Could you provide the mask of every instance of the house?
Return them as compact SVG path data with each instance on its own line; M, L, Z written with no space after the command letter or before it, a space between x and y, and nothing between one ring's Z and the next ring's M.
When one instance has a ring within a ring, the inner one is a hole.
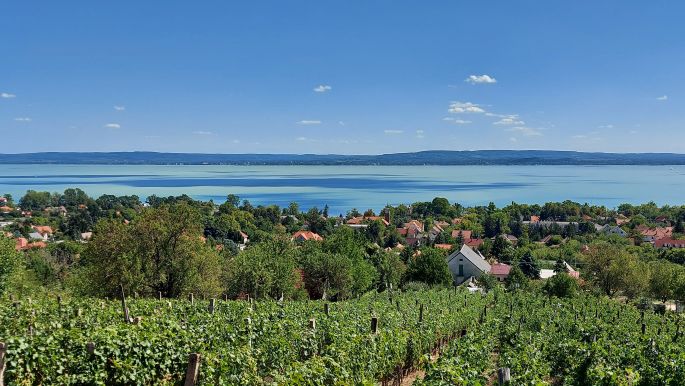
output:
M565 267L566 273L570 276L577 279L580 277L580 273L572 268L569 264L564 261L563 263ZM540 272L540 278L543 279L547 279L552 277L556 275L558 273L551 269L541 269Z
M531 214L529 223L534 224L534 223L538 223L540 220L540 216L532 215Z
M491 266L490 274L494 276L498 281L502 282L507 279L512 268L511 266L506 264L500 263L496 263Z
M399 234L405 237L407 244L413 246L417 246L421 245L422 241L426 237L424 233L424 224L417 220L412 220L404 224L403 227L398 229Z
M15 244L15 249L18 251L25 249L28 245L28 241L26 238L20 237L21 238L17 238Z
M14 210L10 207L6 205L3 206L0 206L0 212L4 214L7 214Z
M37 226L35 225L31 227L37 232L43 234L45 234L52 235L53 231L51 227L49 226Z
M666 238L671 238L672 234L673 227L661 227L651 228L641 225L636 228L639 233L643 236L643 240L647 242L654 242L661 239Z
M511 244L516 245L518 241L518 238L513 235L509 234L504 234L503 237L508 240Z
M592 217L586 214L583 214L581 218L585 221L591 221L592 219Z
M606 224L608 225L603 226L600 231L606 234L613 235L617 235L624 238L628 236L627 232L626 232L621 228L618 226L613 226Z
M3 196L4 197L0 197L0 203L2 204L6 204L8 202L7 198Z
M478 248L484 243L484 239L478 238L474 238L476 239L470 239L467 241L465 241L465 245L466 245L471 248Z
M453 230L451 233L451 237L455 239L458 239L460 235L463 241L472 240L472 231L470 230Z
M447 257L447 262L455 284L459 285L463 283L471 277L479 278L482 274L490 272L491 266L479 252L475 251L465 244L459 250L454 252Z
M655 222L660 223L667 223L669 222L669 218L666 216L662 215L655 218Z
M318 241L322 241L323 239L321 236L314 232L301 230L296 232L292 235L292 240L299 241L307 241L311 240Z
M32 240L38 240L47 241L48 239L48 233L32 232L30 233L29 234L29 238Z
M91 239L92 237L92 232L82 232L80 236L82 241L87 241Z
M657 248L685 248L685 240L675 240L670 237L666 237L666 238L659 239L654 241L654 246Z
M443 244L439 243L434 245L435 248L444 250L449 251L453 248L453 245L451 244Z

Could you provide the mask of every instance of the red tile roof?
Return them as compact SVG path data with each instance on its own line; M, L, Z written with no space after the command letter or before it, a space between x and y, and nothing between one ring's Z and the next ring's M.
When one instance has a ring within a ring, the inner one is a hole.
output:
M457 239L460 233L464 241L469 240L472 238L472 231L470 230L453 230L451 233L451 237Z
M496 263L492 265L491 264L491 269L490 273L493 275L498 276L508 276L512 267L509 265L501 263Z
M540 221L540 216L537 216L534 215L530 216L530 222L532 223L536 223Z
M314 232L308 231L298 231L293 234L292 238L296 240L297 240L305 241L310 240L320 241L324 239L321 236Z
M483 244L484 240L479 238L475 239L470 239L464 243L466 244L466 245L472 248L477 248Z
M439 249L448 250L448 251L452 249L453 247L453 245L449 244L435 244L434 247Z
M669 237L665 238L661 239L655 240L654 245L657 248L685 248L685 240L675 240Z

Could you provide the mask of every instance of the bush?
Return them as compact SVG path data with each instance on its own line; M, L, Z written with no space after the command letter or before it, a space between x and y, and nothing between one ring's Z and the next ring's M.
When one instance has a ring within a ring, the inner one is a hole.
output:
M565 273L559 273L548 279L543 287L543 290L547 295L562 298L569 298L575 296L579 289L578 282L571 276Z

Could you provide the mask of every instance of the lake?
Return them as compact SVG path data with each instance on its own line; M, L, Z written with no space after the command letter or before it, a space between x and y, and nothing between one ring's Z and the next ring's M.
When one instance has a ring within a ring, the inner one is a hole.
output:
M103 194L126 195L138 194L142 199L153 194L161 196L187 194L197 199L223 202L227 194L235 194L256 204L276 204L283 206L296 200L302 208L329 206L332 214L346 213L351 208L379 210L386 205L430 200L437 196L467 205L487 204L490 200L501 206L510 202L531 203L570 200L614 207L621 203L641 203L653 201L660 205L685 204L685 166L236 166L214 165L0 165L0 194L11 193L17 200L29 189L62 192L65 188L78 187L95 197Z

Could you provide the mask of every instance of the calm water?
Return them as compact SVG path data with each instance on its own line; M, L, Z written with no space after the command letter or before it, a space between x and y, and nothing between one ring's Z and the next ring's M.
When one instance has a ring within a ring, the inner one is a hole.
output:
M485 204L492 201L500 205L514 201L524 203L541 203L568 199L613 207L625 202L640 203L652 200L659 204L685 204L685 166L327 166L208 166L48 165L0 165L0 194L10 193L17 199L28 189L62 192L67 187L80 187L92 196L104 194L127 195L136 194L143 198L152 194L164 196L186 193L198 199L222 202L227 194L233 193L256 204L277 204L283 206L295 200L304 208L328 204L333 214L344 213L351 208L378 210L387 204L409 203L439 196L468 205Z

